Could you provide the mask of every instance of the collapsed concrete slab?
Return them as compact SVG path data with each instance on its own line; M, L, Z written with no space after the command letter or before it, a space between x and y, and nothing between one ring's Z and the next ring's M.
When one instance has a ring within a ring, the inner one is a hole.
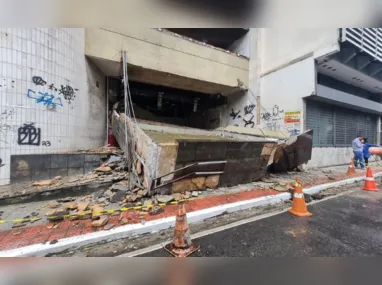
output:
M277 146L277 140L256 137L249 135L229 132L222 130L210 131L139 120L135 123L124 115L114 112L112 120L113 132L122 149L126 152L128 148L126 142L124 121L129 135L133 136L136 144L136 153L142 162L145 187L149 189L151 195L158 193L165 194L207 189L205 187L230 186L251 182L261 179L265 174L270 163L270 159ZM210 166L206 168L207 162L224 162L224 167L222 173L218 173ZM161 183L167 185L157 188L152 186L155 179L163 176ZM181 169L191 165L189 172L181 172L188 177L183 179L176 170ZM196 167L202 163L202 171ZM167 181L172 183L163 183Z

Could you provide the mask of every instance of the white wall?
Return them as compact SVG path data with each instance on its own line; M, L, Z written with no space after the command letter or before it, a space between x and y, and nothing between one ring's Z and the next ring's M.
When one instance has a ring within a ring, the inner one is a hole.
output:
M318 28L314 29L310 28L303 28L299 29L291 28L265 28L260 30L261 36L261 74L265 74L280 68L297 59L303 57L311 56L310 53L316 58L324 54L339 50L339 46L338 42L339 36L339 28Z
M318 167L331 166L345 164L349 164L351 159L353 155L352 147L347 148L343 148L325 147L321 148L317 147L312 149L312 158L307 164L307 168L313 168Z
M9 184L10 172L10 159L12 154L38 154L62 152L100 146L104 144L105 132L106 101L104 94L104 77L96 67L85 59L84 52L85 37L84 29L20 28L15 29L0 28L0 35L0 157L2 161L0 169L0 184ZM23 128L24 124L32 124L33 131L39 133L34 140L28 141L29 136L18 133L29 130Z
M303 98L310 95L315 92L315 64L314 59L310 57L262 77L260 86L261 94L261 127L268 130L277 131L286 131L293 135L299 134L303 129ZM300 112L300 123L285 123L285 112Z

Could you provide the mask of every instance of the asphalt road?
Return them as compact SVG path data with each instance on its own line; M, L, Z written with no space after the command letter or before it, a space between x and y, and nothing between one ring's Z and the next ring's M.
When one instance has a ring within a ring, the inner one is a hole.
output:
M312 217L299 218L292 215L287 212L206 236L193 241L201 245L201 249L191 256L198 257L268 257L291 256L301 257L332 256L338 257L347 256L382 256L382 192L370 192L358 190L355 192L349 193L308 206L308 210L313 213ZM165 257L170 255L163 250L157 250L140 256L155 257Z

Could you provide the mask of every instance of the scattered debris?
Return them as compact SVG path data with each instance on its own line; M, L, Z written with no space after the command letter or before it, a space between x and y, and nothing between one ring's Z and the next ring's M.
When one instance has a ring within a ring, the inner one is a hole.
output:
M16 228L23 227L27 224L24 223L14 223L12 227L12 228Z
M206 182L205 184L207 188L214 189L218 188L219 183L220 179L220 175L212 175L214 176L209 176L206 178Z
M76 178L71 179L67 182L72 183L79 181L80 179L80 177L76 177Z
M77 199L73 197L66 197L64 198L58 199L57 202L62 203L64 203L74 201Z
M125 199L126 192L124 191L117 191L113 196L112 195L111 202L114 203L120 202Z
M88 208L89 204L89 201L81 201L77 203L77 207L79 211L84 211Z
M40 181L34 182L33 181L32 186L48 186L54 183L53 182L52 180L42 180L44 181Z
M159 203L166 203L170 202L174 200L174 197L170 195L159 195L161 196L157 196L156 198Z
M48 207L52 209L54 209L58 207L59 205L59 203L55 201L51 201L48 203Z
M178 193L175 193L171 195L173 196L175 201L178 201L183 199L182 194Z
M198 192L196 191L194 191L190 194L194 197L198 197Z
M55 239L49 242L51 243L48 244L52 244L50 245L58 243L58 241L59 240Z
M110 164L115 162L119 162L121 161L121 157L120 156L112 155L107 162L107 164Z
M100 172L110 172L113 170L108 166L102 166L97 168L96 167L95 171Z
M108 224L104 226L104 230L108 230L112 229L115 225L113 224Z
M52 179L54 180L61 180L62 177L61 176L57 176Z
M75 202L70 202L64 205L65 210L66 209L74 210L78 208L77 203Z
M160 214L164 212L164 208L157 205L156 205L149 210L149 215L156 215Z
M150 200L145 200L143 204L143 207L147 208L152 206L153 203L152 200L148 199Z
M107 224L109 219L107 215L101 215L99 219L92 222L92 226L95 227L99 227L103 226Z
M104 211L104 207L103 207L99 205L95 205L94 207L93 205L92 213L92 217L93 219L97 219L98 217L102 216L102 214Z
M117 183L118 184L113 184L113 185L111 189L111 190L118 191L128 191L129 189L130 188L126 185L121 184Z

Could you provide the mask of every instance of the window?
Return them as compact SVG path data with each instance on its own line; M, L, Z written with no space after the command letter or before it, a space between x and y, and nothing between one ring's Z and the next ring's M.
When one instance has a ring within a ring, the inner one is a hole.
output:
M313 146L318 147L350 147L352 141L358 134L368 138L370 143L376 143L377 127L377 116L354 110L339 107L328 104L308 100L306 103L306 123L307 129L313 129Z

